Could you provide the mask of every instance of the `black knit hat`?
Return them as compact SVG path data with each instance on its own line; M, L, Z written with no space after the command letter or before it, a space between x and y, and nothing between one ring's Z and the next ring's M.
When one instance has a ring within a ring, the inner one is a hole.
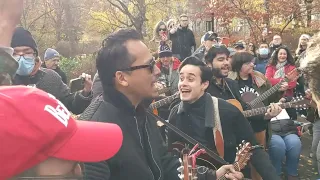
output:
M166 57L170 57L172 56L172 52L170 48L167 44L163 44L159 46L159 58Z
M15 31L12 38L11 45L12 48L23 46L26 46L32 48L35 52L37 56L38 54L37 45L35 41L30 32L26 30L22 27L17 27L15 30Z

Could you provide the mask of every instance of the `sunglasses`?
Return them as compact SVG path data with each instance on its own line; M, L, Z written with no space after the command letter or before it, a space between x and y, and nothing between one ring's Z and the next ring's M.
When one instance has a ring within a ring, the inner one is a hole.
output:
M134 71L140 69L149 68L150 72L153 73L155 64L156 64L156 62L154 58L153 57L150 61L150 63L145 65L133 66L128 68L120 69L118 70L121 71Z
M167 31L167 29L165 28L159 28L158 32L159 31Z

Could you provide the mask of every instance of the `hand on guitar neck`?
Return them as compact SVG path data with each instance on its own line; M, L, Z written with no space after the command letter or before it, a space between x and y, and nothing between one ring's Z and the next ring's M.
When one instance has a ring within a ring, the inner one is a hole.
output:
M236 171L233 166L234 165L225 165L223 166L216 171L216 174L217 178L220 178L224 176L226 178L224 179L237 180L241 180L245 177L244 176L241 172Z

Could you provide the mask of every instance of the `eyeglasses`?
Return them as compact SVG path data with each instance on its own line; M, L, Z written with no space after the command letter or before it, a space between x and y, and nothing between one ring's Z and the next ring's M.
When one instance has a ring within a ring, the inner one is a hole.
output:
M30 53L21 55L17 54L14 54L13 57L15 60L19 61L21 57L24 57L24 59L30 59L35 58L36 54L37 53Z
M159 28L158 32L159 31L167 31L167 29L165 28Z
M150 61L150 63L145 65L134 66L127 68L117 70L120 71L134 71L140 69L149 68L150 72L153 73L154 69L154 67L156 63L154 58L153 57Z

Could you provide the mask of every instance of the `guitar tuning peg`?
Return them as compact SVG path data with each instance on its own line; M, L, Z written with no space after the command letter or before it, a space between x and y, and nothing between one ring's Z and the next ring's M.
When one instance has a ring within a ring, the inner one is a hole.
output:
M236 146L236 150L239 151L239 148L237 147Z
M182 163L182 159L180 158L179 157L179 162Z
M182 172L184 168L182 167L184 166L181 166L178 168L177 169L178 172Z
M242 140L242 144L245 144L245 140Z
M184 175L183 174L179 174L178 177L182 180L184 179Z

